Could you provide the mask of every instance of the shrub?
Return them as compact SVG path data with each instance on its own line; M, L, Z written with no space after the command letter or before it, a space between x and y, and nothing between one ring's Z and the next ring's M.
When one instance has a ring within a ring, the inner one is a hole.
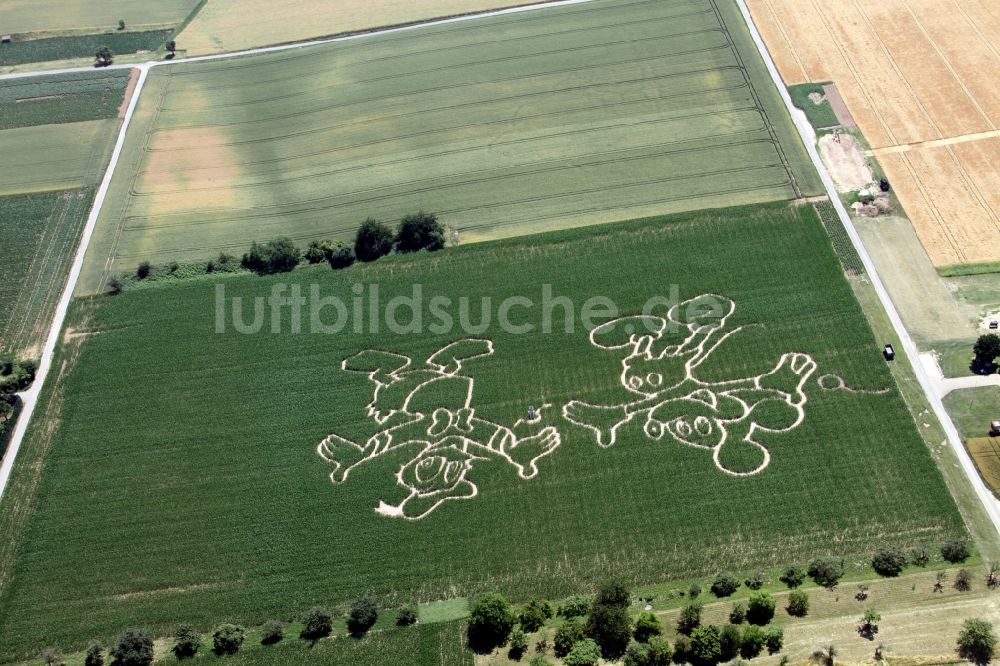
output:
M558 610L558 615L567 618L580 617L586 615L592 603L590 598L583 596L573 596L565 600Z
M111 277L108 283L107 293L111 295L120 295L124 290L124 282L118 275Z
M301 252L288 237L278 237L265 244L252 243L249 252L243 255L241 265L248 270L263 275L290 271L297 266L301 258Z
M661 631L661 623L654 613L648 612L644 612L639 615L636 621L633 634L636 641L644 644L654 637L660 635Z
M740 584L736 577L727 572L720 572L716 577L713 582L710 589L714 595L721 598L730 596L739 588Z
M625 651L631 638L632 632L631 621L626 607L617 605L600 605L595 602L586 622L586 635L596 642L605 658L611 660L619 658Z
M679 664L688 663L692 661L693 657L692 655L693 647L691 639L686 635L678 636L674 646L673 662Z
M523 609L518 618L521 625L525 632L530 633L534 633L538 631L552 615L551 607L546 603L535 600L531 600Z
M966 620L963 624L957 640L957 652L960 657L980 666L984 666L990 663L995 653L997 638L993 632L993 625L981 619L974 618Z
M973 352L978 366L989 366L1000 354L1000 336L993 333L981 335L973 346Z
M263 625L261 643L264 645L272 645L282 641L284 637L282 622L272 620L267 622Z
M709 663L715 663L719 660L721 652L720 636L720 632L718 628L709 624L708 626L700 626L693 631L690 638L690 650L689 659L696 662Z
M730 624L721 628L719 636L720 644L720 653L719 657L720 661L728 661L735 658L738 655L741 643L741 634L739 628Z
M174 642L172 647L172 651L177 658L180 659L193 657L198 651L201 645L201 636L192 626L185 624L179 626L174 634Z
M928 549L924 546L918 546L911 549L910 556L910 562L917 566L924 567L930 562L930 557Z
M533 657L528 666L552 666L551 662L543 655L537 655Z
M372 218L367 218L357 232L354 249L357 259L366 262L373 261L390 253L394 242L394 235L392 229Z
M773 655L781 651L783 644L783 630L779 627L772 626L768 628L765 634L765 644L768 650L768 653Z
M348 613L347 622L348 631L355 636L359 636L365 634L375 623L378 616L376 603L372 598L364 597L353 602Z
M58 652L54 649L49 648L42 651L40 658L46 666L53 666L59 662L60 660Z
M837 586L844 573L844 566L843 562L827 558L828 559L816 559L810 563L807 572L816 584L820 585L828 589L832 589Z
M879 549L874 555L872 562L873 569L881 576L890 577L896 577L902 572L906 565L907 559L902 550L895 546Z
M961 563L968 559L970 555L969 549L967 543L961 540L957 540L946 543L942 546L941 551L942 557L947 561L951 563Z
M315 264L320 263L325 260L332 249L329 241L322 241L314 240L309 242L303 256L306 261L310 264Z
M743 623L746 618L746 606L743 602L738 602L733 605L729 615L729 621L731 624L738 625Z
M240 649L245 637L245 633L243 627L231 624L225 623L218 626L213 634L213 649L216 654L223 655L229 655L234 654Z
M744 630L741 638L740 649L740 656L747 659L751 659L759 655L763 650L765 643L765 636L764 632L760 627L753 625L748 625Z
M416 623L418 619L416 610L411 607L405 607L397 613L396 624L400 626L408 626Z
M869 640L873 640L879 629L878 623L880 620L880 614L870 607L859 621L857 628L859 635Z
M565 666L596 666L601 658L601 651L596 642L591 639L585 638L575 643L563 659Z
M153 640L149 633L141 629L128 628L122 632L114 646L109 650L109 654L122 666L147 666L153 662Z
M515 626L510 635L510 641L509 656L515 660L519 660L527 650L528 644L527 638L523 629L519 626Z
M149 276L151 269L151 265L149 261L143 261L138 265L136 272L136 277L141 280L146 278Z
M432 251L442 249L445 244L445 235L444 230L434 214L421 212L408 215L401 220L395 242L397 252L413 252L425 249Z
M603 586L598 592L594 600L594 606L601 606L625 608L630 604L631 595L629 590L624 584L614 581Z
M804 582L805 574L801 567L791 566L786 569L780 577L779 580L792 590L798 587Z
M700 595L701 591L701 586L697 583L692 583L688 590L688 594L691 599L696 599Z
M476 651L488 652L506 643L516 620L514 613L505 597L497 593L487 593L478 599L472 609L468 629L470 644Z
M971 582L972 578L970 572L965 569L960 569L956 574L955 581L953 585L953 588L961 592L966 592L971 590Z
M99 642L94 642L89 645L85 655L84 666L104 666L104 657L102 647Z
M304 627L300 635L305 639L314 640L330 635L332 629L332 615L325 608L319 607L314 607L308 611L303 620Z
M586 637L583 620L577 616L568 620L556 630L553 641L554 648L554 652L557 657L562 657L567 654L575 643Z
M787 614L797 617L803 617L807 615L809 610L809 598L807 592L800 590L794 590L789 594L788 603L786 607Z
M647 643L634 643L629 646L624 657L624 666L666 666L670 664L673 652L668 642L660 637L654 637Z
M748 622L755 625L767 625L773 617L775 608L775 600L768 592L760 591L754 591L750 596L748 600L747 615Z
M339 243L336 247L331 248L326 258L332 269L337 270L349 267L356 261L355 249Z
M763 572L759 572L749 577L743 581L746 587L751 590L759 590L765 584L765 575Z
M236 262L236 257L232 255L221 251L216 261L218 267L223 270L230 269Z
M702 604L699 602L694 602L684 607L681 611L677 626L677 631L686 635L691 635L694 629L700 626L702 611Z

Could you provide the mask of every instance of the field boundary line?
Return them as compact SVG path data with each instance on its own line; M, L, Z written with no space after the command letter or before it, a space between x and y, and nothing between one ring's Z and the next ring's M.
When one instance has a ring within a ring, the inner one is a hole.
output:
M977 141L1000 137L1000 129L995 129L982 132L960 135L944 138L872 149L864 151L866 156L875 156L901 153L924 148L933 148Z
M941 425L966 477L973 488L995 529L1000 533L1000 503L986 487L961 439L957 429L920 360L918 348L904 325L864 244L845 208L810 136L811 129L803 125L806 121L794 113L794 105L774 62L754 22L745 0L736 0L747 24L753 39L817 170L833 205L870 278L872 285L898 337L916 377L925 396Z
M23 440L46 379L76 285L82 271L85 256L118 161L124 146L126 134L146 80L150 65L139 65L139 78L137 82L101 184L97 191L79 242L68 277L57 305L41 357L35 379L29 390L19 394L24 405L0 466L0 500L6 489L19 448Z

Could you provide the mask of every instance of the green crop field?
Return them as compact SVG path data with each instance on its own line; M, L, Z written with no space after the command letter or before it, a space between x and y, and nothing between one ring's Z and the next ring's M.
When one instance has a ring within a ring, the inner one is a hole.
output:
M445 25L295 51L216 62L185 63L152 70L83 274L82 292L98 290L111 271L132 271L137 263L205 258L220 251L241 252L250 242L284 234L297 241L349 239L366 216L394 219L419 208L434 212L466 242L707 207L790 199L819 192L819 182L733 0L598 0L592 3Z
M0 197L0 354L12 353L36 356L47 332L52 312L59 297L92 197L92 189L84 189Z
M5 0L3 4L2 22L0 26L4 34L79 32L99 32L116 28L119 20L124 20L131 29L145 29L171 27L181 22L198 5L198 0L134 0L124 4L119 0Z
M216 285L205 279L77 301L68 323L78 334L61 378L48 389L53 397L26 440L0 514L0 528L15 545L0 561L0 573L9 579L0 596L0 661L35 654L48 644L68 651L137 623L163 635L182 620L206 630L222 618L257 625L270 618L293 619L316 602L335 606L367 593L390 605L472 595L494 587L517 599L578 593L613 574L634 585L790 564L827 552L864 567L879 543L935 545L964 533L962 519L909 415L813 207L772 204L661 217L453 248L434 255L397 256L335 272L324 266L266 278L246 274L222 278L228 312L232 296L267 298L278 284L343 298L352 313L356 284L369 297L377 284L382 305L422 288L422 334L349 326L337 334L316 333L307 309L297 333L288 309L257 334L240 334L226 317L217 333ZM632 318L601 328L592 342L579 316L587 298L609 295L622 315L638 313L652 296L672 296L681 300L709 294L729 319L683 319L705 327L663 324L654 337L630 335ZM430 300L449 297L448 312L459 321L465 296L470 325L482 324L481 304L488 296L493 316L483 328L466 333L443 325ZM665 401L609 432L618 406L637 398L622 379ZM544 285L575 303L572 331L557 304L551 333L541 328ZM385 430L407 412L427 414L444 407L413 441L396 430L383 449ZM499 325L500 305L511 296L528 297L507 312L513 325L535 324L527 333ZM415 454L411 444L433 434L455 445ZM371 443L371 459L355 465L348 440ZM456 402L455 381L471 389L470 412ZM688 397L667 399L656 386L687 386ZM447 344L472 336L462 349L427 359ZM340 316L330 307L319 315L327 326ZM369 372L387 386L375 399ZM580 402L608 406L596 418ZM531 404L541 422L522 423ZM682 358L700 359L685 375ZM588 422L604 432L602 448ZM257 306L243 302L244 318Z
M103 70L90 73L76 73L11 79L0 81L0 130L22 127L77 122L117 117L129 75L129 70Z
M38 62L78 58L93 58L99 48L108 47L114 55L132 54L142 51L157 51L172 33L172 30L153 30L151 31L112 31L100 34L74 35L27 39L20 38L13 40L10 44L0 45L0 66L10 66Z
M13 157L0 163L0 196L13 194L76 188L96 184L103 174L103 169L117 134L118 124L117 120L97 120L91 121L0 130L0 150Z

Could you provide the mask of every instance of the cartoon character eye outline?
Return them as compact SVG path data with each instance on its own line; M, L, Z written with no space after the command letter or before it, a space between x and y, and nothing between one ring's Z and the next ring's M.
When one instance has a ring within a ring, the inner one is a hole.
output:
M628 379L629 387L634 390L639 390L643 385L643 380L641 376L637 375L634 375Z
M447 461L444 456L430 456L418 461L414 468L414 475L418 483L423 484L429 484L439 477L442 473L447 471ZM429 469L431 470L430 476L424 477L424 473Z
M694 429L696 433L704 437L711 435L713 431L713 425L711 420L703 415L696 418L694 424Z
M661 373L651 372L646 377L646 383L653 387L658 387L662 385L663 381L663 377Z

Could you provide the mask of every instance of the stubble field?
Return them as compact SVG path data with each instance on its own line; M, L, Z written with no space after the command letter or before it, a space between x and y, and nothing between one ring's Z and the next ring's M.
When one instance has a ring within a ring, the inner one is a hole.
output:
M325 267L269 278L246 276L222 279L228 296L267 297L277 282L351 299L354 285L378 284L383 304L421 284L424 297L470 298L477 324L481 298L531 297L536 305L511 311L514 323L539 322L540 284L580 305L591 296L610 295L622 314L637 313L651 296L715 294L736 304L717 346L703 347L695 375L705 390L657 409L684 407L665 432L634 418L614 431L613 445L603 448L579 411L563 411L575 401L614 406L636 397L621 385L623 351L596 348L577 319L573 332L504 332L495 321L472 337L490 339L493 354L465 361L460 374L472 378L474 416L510 426L534 403L561 438L530 475L521 451L474 446L442 449L410 459L398 448L353 467L342 484L330 483L334 466L316 450L331 433L361 443L381 429L366 411L375 387L364 372L344 372L342 361L370 368L369 348L405 355L418 371L433 352L464 336L453 328L408 335L352 329L333 335L294 333L286 317L279 333L216 334L215 285L207 279L78 302L71 320L75 349L56 360L62 372L18 462L2 525L17 545L1 562L0 660L36 653L47 644L70 649L136 623L163 634L184 619L204 629L224 618L254 625L274 617L292 619L314 603L337 604L368 593L389 604L471 595L495 587L517 598L575 594L612 573L633 584L801 562L824 550L862 566L879 543L935 545L964 532L961 518L892 381L813 208L780 204L687 214L451 249L432 256L397 257L333 273ZM776 386L784 397L726 422L693 418L733 407L736 395L755 405L763 389ZM455 408L449 392L431 391L405 409ZM648 386L673 383L682 367L640 374ZM449 486L418 462L445 464ZM435 414L434 432L465 413ZM326 439L326 458L351 450ZM728 431L714 457L707 440ZM452 463L470 465L456 482Z
M734 4L728 0L599 2L441 26L282 53L153 69L146 87L88 258L80 289L96 292L112 273L132 271L140 261L203 259L223 251L241 253L251 242L285 234L301 244L314 239L349 240L366 216L394 219L421 208L434 212L466 242L706 207L790 199L819 192L817 179Z
M1000 64L1000 14L989 0L957 0L944 6L933 0L893 0L877 3L782 0L748 0L753 16L787 84L834 80L891 183L935 266L996 262L1000 256L1000 197L995 166L1000 156L1000 85L993 73Z

